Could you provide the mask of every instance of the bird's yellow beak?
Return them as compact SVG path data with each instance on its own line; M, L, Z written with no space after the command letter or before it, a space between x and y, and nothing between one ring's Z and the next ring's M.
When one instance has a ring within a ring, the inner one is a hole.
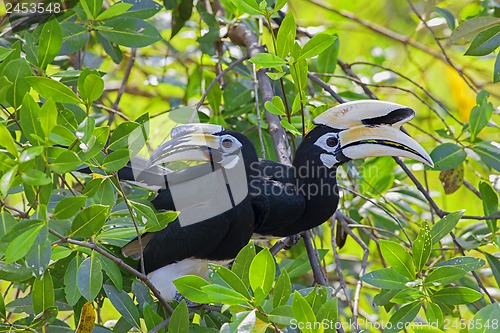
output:
M413 110L405 106L393 103L375 100L361 100L342 104L328 110L316 117L313 122L317 125L323 125L339 131L339 143L338 150L349 159L354 159L381 156L397 156L410 158L421 162L432 167L433 163L431 158L421 145L401 130L401 125L411 120L415 114Z

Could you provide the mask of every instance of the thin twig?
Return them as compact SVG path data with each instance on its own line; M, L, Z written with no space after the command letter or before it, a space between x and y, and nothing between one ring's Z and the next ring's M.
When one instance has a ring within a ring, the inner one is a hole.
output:
M112 105L111 109L116 110L117 110L122 96L125 93L128 81L135 61L136 53L137 49L132 47L129 60L127 64L123 78L122 83L119 89L115 100L113 104ZM108 125L110 125L113 121L115 113L111 113L111 114L108 121Z
M332 89L330 85L327 84L320 79L315 75L311 73L308 73L308 77L314 82L317 84L330 94L334 99L340 103L344 103L346 101Z
M353 313L353 321L356 326L354 331L359 333L360 329L358 325L359 308L358 310L361 289L363 284L362 277L365 273L367 266L369 253L370 253L368 246L350 229L349 225L344 216L339 210L335 215L338 222L342 224L342 226L347 233L358 243L363 250L363 257L360 270L358 276L358 280L354 296Z
M314 249L311 238L311 234L309 230L308 230L303 233L302 238L303 238L306 249L313 273L314 278L315 282L321 285L328 286L328 281L319 263L319 257L317 251Z
M164 300L159 292L153 284L149 280L146 275L140 272L127 264L122 260L116 257L104 249L94 243L90 243L76 240L66 237L60 234L56 231L49 228L49 233L60 239L60 243L66 243L88 248L95 251L114 262L117 265L133 275L143 282L149 288L169 314L173 314L173 310L168 303Z
M196 113L204 102L211 90L217 82L221 80L225 75L235 67L237 66L249 58L249 55L246 55L241 58L236 60L229 65L228 67L219 73L217 75L211 82L207 88L206 87L205 92L199 101L195 106Z

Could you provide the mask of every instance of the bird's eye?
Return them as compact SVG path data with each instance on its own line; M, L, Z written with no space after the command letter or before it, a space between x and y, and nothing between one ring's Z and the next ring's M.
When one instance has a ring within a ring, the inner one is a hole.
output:
M233 145L233 140L232 140L229 138L224 138L222 141L222 146L227 149L231 148Z
M331 147L335 147L338 143L338 139L335 137L329 137L326 141L327 146Z

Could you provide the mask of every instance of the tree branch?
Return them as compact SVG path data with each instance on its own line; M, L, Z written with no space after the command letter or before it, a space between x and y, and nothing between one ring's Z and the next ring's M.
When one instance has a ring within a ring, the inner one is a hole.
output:
M277 156L279 162L287 165L291 164L291 151L287 139L286 132L281 125L279 116L273 114L265 110L266 119L269 125L269 131L273 141ZM244 24L237 24L230 29L228 35L233 42L238 45L243 45L247 48L249 58L253 57L258 54L263 52L263 48L258 43L255 33ZM256 73L263 104L266 102L271 100L274 95L270 79L266 74L266 70L262 69Z

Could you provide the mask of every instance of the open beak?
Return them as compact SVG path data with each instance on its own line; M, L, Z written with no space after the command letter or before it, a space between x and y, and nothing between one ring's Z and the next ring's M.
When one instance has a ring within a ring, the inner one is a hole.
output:
M161 145L158 149L154 151L149 161L148 165L153 166L176 161L210 161L212 157L212 150L218 150L220 146L220 137L202 132L191 131L181 134L177 133L174 138Z
M362 100L341 104L326 111L314 119L313 123L330 127L339 130L340 147L339 151L348 158L352 159L381 156L399 156L413 159L433 167L432 160L425 150L413 139L401 130L401 126L412 119L415 114L413 110L403 105L377 100Z

